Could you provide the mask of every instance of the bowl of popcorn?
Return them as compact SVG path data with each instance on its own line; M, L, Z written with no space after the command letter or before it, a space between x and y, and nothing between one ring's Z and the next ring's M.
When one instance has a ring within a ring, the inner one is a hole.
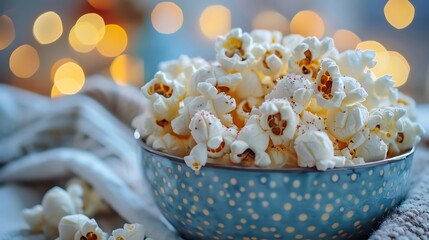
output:
M247 33L234 28L225 36L219 36L215 43L216 61L211 62L200 58L190 58L186 56L160 64L160 70L151 81L142 87L142 93L148 100L148 110L134 119L135 137L142 141L144 174L150 183L156 201L166 219L187 239L287 239L358 238L368 235L378 225L381 218L405 198L408 188L414 146L424 131L415 119L415 102L395 88L391 76L375 76L370 70L376 65L374 52L354 50L338 52L331 38L320 39L295 35L283 36L277 31L257 30Z

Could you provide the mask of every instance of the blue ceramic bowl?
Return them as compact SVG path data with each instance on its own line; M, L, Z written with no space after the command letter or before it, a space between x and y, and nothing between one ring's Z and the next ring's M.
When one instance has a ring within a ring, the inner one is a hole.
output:
M389 159L357 166L332 169L325 172L304 168L280 169L247 168L231 166L221 166L208 164L197 173L187 167L182 158L177 157L154 150L143 144L143 161L144 173L150 184L157 203L166 219L172 224L185 239L355 239L362 239L378 226L383 216L403 200L409 188L413 149L402 155Z

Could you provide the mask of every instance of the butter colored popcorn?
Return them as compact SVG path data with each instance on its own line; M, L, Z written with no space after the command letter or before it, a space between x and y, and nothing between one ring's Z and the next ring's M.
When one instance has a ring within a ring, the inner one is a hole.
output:
M406 115L409 119L413 121L417 121L417 115L416 104L415 100L403 93L399 91L398 92L398 98L396 102L391 105L394 107L400 107L406 109Z
M379 107L383 107L392 105L392 103L396 103L398 99L398 89L393 87L395 83L391 78L391 76L387 75L383 76L379 78L375 79L371 76L371 72L370 71L362 81L361 84L365 89L368 94L367 98L362 104L370 110Z
M334 61L327 59L321 62L320 70L317 76L315 84L315 96L318 105L327 109L338 108L341 104L343 100L346 96L343 80L339 71L338 67Z
M360 104L356 104L351 106L343 106L339 108L328 110L326 125L328 132L336 138L344 142L349 140L354 135L359 131L364 128L368 119L368 112L366 108Z
M123 228L118 228L120 229L113 230L112 235L114 236L110 236L108 240L144 240L145 238L145 231L143 225L139 224L125 224Z
M253 43L252 37L247 33L243 33L240 28L235 28L230 31L226 36L219 36L216 41L215 45L216 55L216 59L222 66L222 67L228 71L240 71L244 69L249 67L254 61L254 57L251 52L251 48Z
M78 185L83 191L82 200L83 198L83 213L88 216L93 216L98 213L104 211L108 209L108 207L99 194L88 184L82 179L78 178L74 178L70 180L69 180L67 184L69 187L73 187L74 185Z
M298 34L290 34L286 36L281 40L281 43L286 47L287 47L290 52L294 50L298 45L299 44L304 40L304 37Z
M366 91L360 84L357 80L351 77L342 77L342 79L344 86L344 91L346 95L342 102L342 105L346 105L347 106L363 102L366 98L368 95Z
M196 97L191 96L187 97L184 101L184 105L179 111L179 116L174 119L171 124L174 132L180 135L186 135L190 134L190 130L186 128L188 127L191 119L198 111L203 110L207 111L211 113L221 120L222 124L228 127L232 126L233 122L232 117L229 113L236 108L236 104L235 99L229 96L222 92L219 92L212 84L204 82L198 83L197 88L201 95Z
M297 126L297 130L296 135L301 135L307 133L305 132L321 131L325 131L325 123L324 118L323 118L308 111L303 111L299 116L299 122Z
M311 80L315 80L320 68L321 60L329 55L330 51L334 48L333 41L331 38L325 38L321 41L315 37L308 37L302 41L295 47L289 60L289 72L299 74L305 76Z
M342 156L334 156L334 152L333 143L325 132L317 131L310 131L298 136L295 140L294 146L297 156L298 165L301 167L315 167L319 170L325 171L330 168L341 167L345 165L345 158Z
M264 102L259 108L260 112L261 112L260 123L261 128L265 130L270 137L274 145L278 145L282 144L285 145L294 138L297 125L299 120L297 114L293 110L289 102L285 99L273 99Z
M313 83L306 78L300 75L288 74L282 78L277 82L277 86L264 98L267 100L278 98L284 98L288 100L296 113L301 113L309 105L314 92L313 88Z
M218 89L219 92L223 92L229 95L236 90L237 86L242 79L241 73L230 74L226 73L219 65L208 65L197 70L192 76L188 86L188 96L196 96L201 95L197 88L199 82L204 82L209 83Z
M271 164L271 160L269 155L265 152L269 144L269 137L267 133L261 128L259 116L253 114L249 119L246 124L239 132L236 140L232 142L231 146L231 150L230 157L232 162L244 166L255 166L266 167Z
M253 107L257 107L261 105L263 101L263 99L249 97L248 100L244 100L240 102L235 111L234 119L234 123L236 126L240 128L244 126L246 122L249 118L251 114Z
M399 152L411 149L414 146L421 140L421 137L419 137L425 133L425 131L421 125L415 122L414 122L407 118L405 118L404 121L404 126L402 131L398 132L395 141L397 145ZM395 151L394 154L396 154Z
M196 113L190 121L189 128L193 137L197 144L191 151L189 155L184 158L187 165L194 170L198 170L207 163L208 158L213 158L211 159L219 158L230 152L230 145L235 138L237 133L232 129L228 129L222 125L219 119L209 112L203 110Z
M168 79L164 72L157 72L152 80L142 88L142 92L144 96L150 100L153 109L153 113L157 119L164 119L170 121L176 116L179 108L179 102L184 98L186 93L184 85L177 81Z
M276 78L282 74L286 73L288 61L290 54L282 44L278 43L262 43L260 44L256 44L252 50L252 52L257 60L256 64L256 68L266 75Z
M82 239L91 240L107 240L107 234L103 232L94 219L90 219L86 216L81 214L72 215L64 216L59 223L58 228L59 232L59 236L56 240L84 240Z
M239 83L236 90L235 94L237 98L238 101L244 100L250 98L263 98L265 89L264 88L262 81L258 75L255 71L251 69L248 69L241 72L242 79Z
M282 33L278 31L274 31L259 29L251 31L250 34L251 38L252 37L254 43L279 43L282 39Z

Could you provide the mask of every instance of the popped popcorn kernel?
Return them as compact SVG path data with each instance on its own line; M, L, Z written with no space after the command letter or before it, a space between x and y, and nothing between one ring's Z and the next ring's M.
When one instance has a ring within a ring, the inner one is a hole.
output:
M254 41L248 33L243 33L240 28L235 28L230 31L226 36L219 36L216 41L215 45L216 53L216 60L228 71L239 71L244 69L248 67L253 63L254 57L250 50Z
M341 104L346 95L344 91L344 84L340 73L338 67L334 61L326 59L327 60L322 61L319 73L318 73L315 84L316 87L315 92L317 103L322 107L329 109L338 108Z

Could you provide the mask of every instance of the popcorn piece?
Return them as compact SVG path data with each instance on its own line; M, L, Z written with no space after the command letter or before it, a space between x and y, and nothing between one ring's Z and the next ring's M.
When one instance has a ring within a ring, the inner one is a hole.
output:
M206 164L208 158L219 158L228 153L229 153L230 145L235 138L237 132L227 131L227 128L223 126L219 119L209 112L203 110L196 113L189 124L189 128L193 137L197 144L191 151L190 155L185 157L186 164L194 170L198 170Z
M368 121L368 125L369 129L375 133L379 137L388 145L389 151L395 154L400 152L396 139L398 135L398 132L403 132L404 128L404 122L401 118L405 115L406 111L405 109L392 107L386 107L384 108L378 108L371 110Z
M319 73L317 74L315 92L317 103L322 107L330 109L339 107L346 96L343 82L341 75L337 66L334 61L326 59L321 64Z
M270 156L265 152L268 146L269 142L269 137L267 133L261 128L259 116L253 114L249 119L244 127L239 131L237 138L231 145L231 150L230 157L232 162L236 164L240 164L243 166L253 166L268 167L271 163Z
M46 223L43 214L43 207L40 205L36 205L33 207L28 209L24 209L22 212L22 216L25 221L30 227L31 230L35 232L42 232Z
M234 123L238 128L242 128L245 124L246 122L249 118L251 114L250 114L253 107L257 107L261 105L263 101L263 99L249 97L248 100L244 100L240 102L235 111L235 115L233 115Z
M291 51L295 49L304 39L305 38L298 34L290 34L286 36L281 41L284 46L288 48L288 51Z
M303 75L312 80L315 80L321 63L321 59L327 56L334 47L332 38L326 38L320 41L315 37L309 37L305 39L295 47L289 60L289 72Z
M400 107L406 109L406 116L412 121L417 121L417 115L416 102L410 97L403 93L399 91L398 92L398 98L396 102L391 105L395 107Z
M282 39L282 33L278 31L274 31L258 29L251 32L250 31L250 35L252 38L254 43L279 43Z
M180 135L186 135L190 134L190 130L183 127L185 126L189 126L191 119L198 111L203 110L207 111L211 113L221 120L222 124L226 126L232 126L233 123L231 115L229 113L236 108L236 103L234 98L232 98L224 93L223 92L219 93L217 89L209 83L203 82L198 84L197 88L201 95L202 96L192 97L193 96L187 97L184 101L184 106L179 111L179 116L174 119L171 124L174 132Z
M181 79L180 75L184 73L187 75L186 72L191 71L192 68L197 69L208 65L207 61L199 57L194 58L190 58L186 55L182 55L176 60L171 60L163 62L160 63L159 68L160 71L165 73L169 79Z
M313 83L306 78L300 75L288 74L282 78L277 82L277 86L265 97L266 100L278 98L284 98L288 100L291 104L294 110L297 114L301 113L309 104L311 100L313 93Z
M362 79L364 78L368 68L373 68L376 64L375 60L374 62L375 53L376 52L372 51L348 50L347 50L340 53L338 58L336 62L340 69L341 73L347 76L350 76L356 79Z
M242 79L241 73L230 74L226 73L220 66L216 65L209 65L199 69L192 75L191 80L188 86L188 96L196 96L200 94L197 88L199 82L206 82L211 84L211 85L215 86L218 92L223 92L229 95L236 90L237 86Z
M368 95L365 89L361 87L360 83L355 79L351 77L342 77L342 80L344 84L344 89L346 96L342 101L342 105L346 105L347 106L351 105L365 101L365 100Z
M301 135L307 132L320 131L325 131L325 122L323 118L312 113L308 111L303 111L300 115L299 124L297 125L297 129L296 136Z
M108 207L99 194L89 185L82 179L78 178L74 178L70 180L69 180L67 184L70 187L79 186L83 191L83 213L88 216L93 216L98 213L104 211L109 208Z
M267 148L267 153L270 157L271 161L270 168L274 168L291 167L291 168L298 167L297 161L297 157L292 144L292 147L286 147L282 145L272 145Z
M403 151L411 149L414 146L421 140L421 136L425 133L425 131L422 126L418 123L414 122L407 118L405 118L404 121L404 126L403 131L398 132L395 141L397 144L399 151Z
M284 46L279 43L262 43L257 45L251 50L257 60L256 66L258 70L259 70L266 75L276 78L280 75L285 73L287 69L287 63L290 55L287 51Z
M226 36L219 36L217 39L215 44L216 56L217 61L228 71L239 71L249 67L253 63L254 57L250 50L252 46L252 40L251 36L247 33L243 33L240 28L235 28L230 31Z
M184 85L176 81L168 79L165 74L161 72L157 72L152 80L142 88L142 92L144 96L152 102L153 109L153 113L157 119L160 119L170 121L176 116L179 108L179 102L184 98L186 93Z
M383 107L388 106L393 104L391 103L396 103L398 99L398 90L392 86L394 86L395 82L391 80L391 76L387 75L381 77L375 80L371 75L371 73L368 73L361 83L362 87L364 87L369 96L366 99L362 104L370 110L379 107Z
M298 122L298 117L286 99L272 99L264 102L259 108L261 113L260 122L261 128L265 130L270 137L274 145L286 144L294 138Z
M383 140L373 133L369 133L367 137L367 139L363 144L356 148L355 156L358 157L362 157L365 161L366 162L371 162L385 159L387 154L388 148L386 144Z
M143 225L139 224L125 224L123 228L115 229L112 233L113 236L110 236L108 240L144 240L145 238L145 231Z
M326 126L328 131L332 135L336 138L344 142L348 141L352 136L365 127L365 125L368 119L368 112L366 108L360 104L356 104L351 106L343 106L339 108L335 109L328 110Z
M294 147L297 154L298 162L299 167L312 167L316 166L318 170L324 171L330 168L339 167L344 166L345 162L345 158L341 156L334 156L334 150L332 142L328 136L325 132L317 131L310 131L298 136L295 140L295 144Z
M242 77L242 81L239 82L235 95L239 101L250 98L262 98L264 95L264 87L261 80L258 75L254 70L248 69L241 72Z
M106 240L107 238L107 234L103 232L94 219L90 219L84 215L80 214L75 214L77 215L72 215L64 216L61 220L58 226L59 234L58 240Z

